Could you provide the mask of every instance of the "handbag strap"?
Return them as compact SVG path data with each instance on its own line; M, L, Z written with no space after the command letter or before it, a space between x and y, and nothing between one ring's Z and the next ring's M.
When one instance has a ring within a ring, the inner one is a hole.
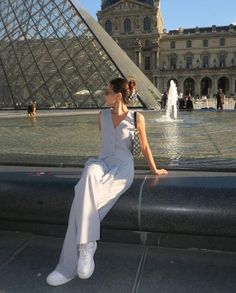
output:
M137 130L137 112L135 110L134 115L134 125Z

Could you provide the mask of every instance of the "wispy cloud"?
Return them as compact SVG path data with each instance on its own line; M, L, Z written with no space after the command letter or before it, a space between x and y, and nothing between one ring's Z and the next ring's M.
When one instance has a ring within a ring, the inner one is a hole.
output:
M236 25L236 20L235 20L231 23L234 25Z

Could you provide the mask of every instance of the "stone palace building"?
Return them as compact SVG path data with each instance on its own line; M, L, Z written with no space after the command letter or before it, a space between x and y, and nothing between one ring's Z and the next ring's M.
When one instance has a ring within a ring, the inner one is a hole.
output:
M97 12L98 21L120 46L161 92L167 90L171 79L175 80L179 90L185 95L191 95L197 97L206 96L211 97L216 94L219 88L223 89L224 93L228 96L234 96L236 92L236 25L231 24L224 26L213 25L210 27L180 28L176 30L167 31L164 27L164 23L161 15L160 6L160 0L102 0L101 6L101 10Z

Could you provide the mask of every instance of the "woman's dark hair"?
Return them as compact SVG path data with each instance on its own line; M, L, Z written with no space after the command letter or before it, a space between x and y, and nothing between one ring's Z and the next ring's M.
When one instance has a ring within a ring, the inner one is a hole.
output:
M123 78L117 78L110 81L110 84L112 88L115 93L121 93L122 95L123 101L125 104L129 104L130 100L131 93L132 93L128 80Z

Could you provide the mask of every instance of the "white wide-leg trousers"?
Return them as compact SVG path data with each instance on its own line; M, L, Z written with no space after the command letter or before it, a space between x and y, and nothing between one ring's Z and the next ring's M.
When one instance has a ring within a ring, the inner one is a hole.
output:
M101 160L90 159L87 163L83 171L81 178L75 187L75 196L71 207L68 226L59 262L56 269L59 272L67 278L72 278L77 274L78 254L78 245L101 239L100 238L100 223L105 216L120 196L123 193L129 188L133 180L133 168L128 167L127 164L107 164Z

